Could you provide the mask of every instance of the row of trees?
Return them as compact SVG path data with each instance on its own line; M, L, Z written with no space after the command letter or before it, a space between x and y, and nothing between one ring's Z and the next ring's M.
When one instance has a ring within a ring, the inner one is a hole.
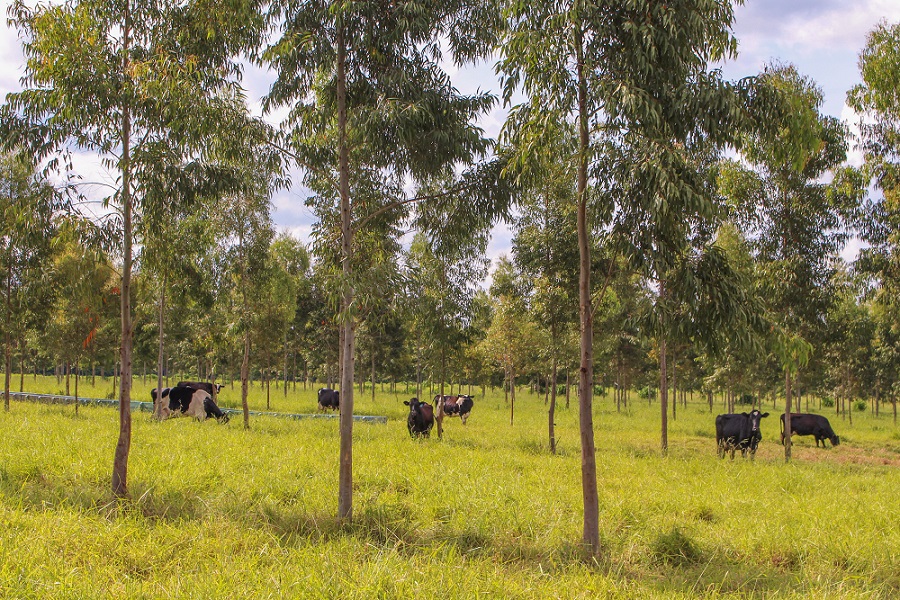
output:
M821 91L789 65L773 65L758 76L730 83L709 65L734 55L732 3L694 0L615 2L338 1L248 0L174 2L77 0L33 7L20 0L9 11L22 35L26 61L22 92L9 95L0 115L4 146L4 242L7 390L13 344L77 363L84 353L118 348L120 434L113 465L112 492L125 497L131 433L130 399L135 360L155 355L160 386L167 356L196 357L198 376L240 372L244 412L250 368L286 375L292 354L315 367L337 363L342 399L338 517L352 517L352 422L356 358L367 351L373 371L440 382L485 380L491 358L511 381L524 372L549 376L551 445L559 370L577 372L584 500L584 542L593 554L601 552L591 393L597 378L626 387L653 358L660 394L662 451L667 449L668 390L676 372L738 391L771 393L781 373L788 417L794 389L852 392L869 384L880 399L896 394L898 310L896 193L898 28L881 25L860 58L864 82L849 95L863 122L864 171L845 166L849 140L845 125L820 113ZM488 94L461 95L442 68L447 61L463 64L497 52L505 102L514 104L497 146L474 123L496 100ZM317 220L310 249L272 230L268 200L292 165L300 166ZM277 75L263 109L288 108L288 115L278 132L249 114L240 84L241 58L264 64ZM85 151L99 155L115 176L99 217L84 218L85 182L78 180L72 155ZM500 219L511 219L516 232L513 260L498 267L489 297L476 287L488 271L484 255L489 229ZM853 272L841 266L836 255L854 230L871 245ZM396 242L407 228L418 232L408 250ZM103 332L117 303L120 327ZM865 200L870 179L884 195Z

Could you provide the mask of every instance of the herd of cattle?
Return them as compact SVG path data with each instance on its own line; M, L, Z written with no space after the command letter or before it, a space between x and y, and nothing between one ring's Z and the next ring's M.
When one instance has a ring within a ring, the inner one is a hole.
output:
M213 398L213 384L206 382L180 381L175 387L163 389L160 395L155 387L150 393L155 405L159 401L158 417L162 420L176 416L189 416L200 420L214 418L221 423L227 423L230 417L217 406ZM428 437L437 422L439 438L443 429L443 418L458 416L464 426L474 406L473 397L469 395L438 395L434 396L433 405L415 398L403 402L409 409L407 425L411 437ZM755 409L749 413L719 414L715 420L717 452L722 459L729 452L732 460L739 449L744 458L749 454L754 457L761 439L760 421L770 415ZM824 449L826 439L835 447L841 442L824 416L814 414L792 413L790 420L790 435L813 435L818 448L820 441ZM319 411L340 410L340 395L337 390L322 388L317 391ZM781 444L785 439L785 415L781 414ZM221 389L222 385L215 385L216 395Z
M769 416L768 412L762 413L758 410L754 410L749 413L729 414L718 415L715 420L717 449L720 458L724 458L725 454L730 452L730 458L734 458L736 450L740 450L743 458L749 453L752 459L755 455L761 437L760 426L761 419ZM820 440L824 449L825 440L829 440L834 447L840 443L839 437L835 434L826 418L822 415L798 413L790 413L790 435L813 435L818 448ZM785 415L781 413L781 444L785 442Z

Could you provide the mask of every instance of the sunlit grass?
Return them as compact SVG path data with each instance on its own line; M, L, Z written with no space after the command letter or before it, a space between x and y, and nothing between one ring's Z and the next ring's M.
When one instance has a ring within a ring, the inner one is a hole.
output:
M763 440L755 461L716 458L713 415L704 403L693 403L670 422L668 457L659 452L659 405L636 401L619 414L606 397L594 400L603 556L598 564L588 559L579 546L582 524L580 458L576 400L556 416L560 454L549 456L544 399L519 391L513 426L501 391L477 400L468 425L447 421L444 439L411 440L406 432L404 400L412 394L382 392L379 386L374 403L368 393L356 395L356 413L388 415L388 424L357 423L354 427L354 519L348 526L337 522L338 421L255 417L246 431L238 419L226 425L182 419L154 423L146 413L134 413L128 500L115 502L108 488L119 420L113 408L47 405L13 401L10 412L0 411L0 598L503 598L894 598L900 595L900 440L890 414L855 413L853 424L826 412L843 443L823 451L809 438L795 438L794 461L784 464L776 413L763 421ZM286 397L272 389L272 411L315 413L315 390L299 388ZM252 389L251 408L265 411L265 395L258 384ZM239 405L239 389L224 388L221 403ZM35 391L58 393L56 380L47 377ZM135 396L148 394L151 386L135 380Z

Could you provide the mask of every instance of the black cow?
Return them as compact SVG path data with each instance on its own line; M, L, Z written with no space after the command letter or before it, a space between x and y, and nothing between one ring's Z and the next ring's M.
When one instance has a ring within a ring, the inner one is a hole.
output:
M161 420L174 416L187 415L195 418L201 421L210 417L214 417L221 423L228 423L229 417L216 404L207 391L185 386L177 386L169 390L169 405L162 408L160 416Z
M716 437L718 456L722 459L729 450L734 460L735 450L740 449L743 458L749 452L752 460L755 456L759 441L762 437L760 430L760 419L770 416L768 412L762 413L755 409L749 413L731 414L722 414L717 416L715 421L716 429Z
M339 392L335 390L326 388L322 388L318 390L318 409L323 412L327 409L332 409L340 412L340 401Z
M823 449L826 447L825 440L829 440L835 446L840 444L840 440L831 427L829 422L826 417L814 414L796 413L791 413L791 435L814 435L817 448L821 439ZM782 412L781 417L781 439L782 445L784 445L785 435L785 416Z
M209 382L181 381L177 383L177 387L187 387L205 391L212 396L213 392L213 384ZM218 394L224 386L220 384L216 384L215 387L216 388L215 393Z
M434 414L433 407L429 404L425 402L420 402L417 398L413 398L409 401L404 401L405 405L409 406L408 425L409 432L411 437L429 437L430 431L434 425Z

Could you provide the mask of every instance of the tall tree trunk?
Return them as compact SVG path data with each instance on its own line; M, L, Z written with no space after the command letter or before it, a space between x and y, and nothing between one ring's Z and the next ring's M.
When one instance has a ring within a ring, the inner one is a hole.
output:
M118 497L127 497L127 470L131 441L132 329L131 304L132 241L132 210L130 148L131 124L129 99L126 98L122 111L122 184L123 260L121 284L121 347L120 352L121 374L121 383L119 399L119 412L120 420L119 435L115 450L112 478L112 493ZM130 69L129 58L130 53L131 17L130 0L125 2L125 11L123 33L123 71L128 82Z
M510 424L512 427L514 421L515 393L516 389L515 385L516 373L513 363L510 363L510 390L511 388L510 397Z
M552 388L550 392L549 416L548 420L549 436L549 442L551 454L556 454L555 419L555 410L557 398L557 359L555 350L552 364L551 381Z
M659 352L660 392L661 416L661 450L664 455L667 454L668 446L667 434L668 406L668 384L666 356L667 352L666 343L666 324L663 316L666 299L666 283L664 278L660 275L659 286L659 296L660 314L659 321L660 329Z
M791 376L789 370L785 370L785 397L784 432L784 442L785 462L790 462L791 458L791 449L792 445L791 432L791 414L792 408L791 385Z
M338 519L348 523L352 518L352 435L354 402L353 393L355 345L354 316L350 313L354 295L352 284L352 223L349 176L349 151L347 139L346 48L343 14L339 14L337 36L336 93L338 108L338 138L341 229L341 248L342 270L344 281L343 310L342 363L341 382L339 483L338 496ZM339 12L345 9L343 1L338 8Z
M249 421L248 386L249 388L249 360L251 344L249 326L247 326L244 335L243 353L241 367L241 390L242 406L244 425L244 430L249 430L250 426Z
M7 267L6 298L6 315L4 331L4 342L5 348L4 361L5 373L4 396L4 408L7 413L10 409L10 392L11 370L11 331L12 317L11 302L12 268L12 248L10 248Z
M79 412L79 375L78 362L76 359L75 382L75 395L74 393L75 409L74 407L75 416L78 416Z
M283 397L287 398L288 382L289 355L288 348L288 339L287 330L286 328L284 339L284 358L283 381Z
M584 35L579 23L574 30L577 58L579 151L577 181L577 226L579 253L579 285L581 337L579 383L579 410L582 468L582 486L584 510L582 541L593 556L597 557L600 553L599 524L599 500L592 410L593 352L592 327L593 319L590 280L591 270L589 233L590 229L587 220L587 184L589 155L587 82L585 74L584 51Z
M667 424L668 416L667 412L668 394L667 369L666 362L666 342L665 335L661 334L659 345L660 394L661 424L661 450L664 455L667 454L668 447L667 432Z
M161 288L159 292L158 323L158 345L157 368L157 384L156 382L157 396L154 404L153 413L153 417L158 420L162 417L163 399L162 401L163 380L164 358L164 325L165 303L167 280L167 270L164 269Z
M241 367L241 392L244 429L249 431L249 405L248 401L249 385L249 361L251 344L250 317L249 302L247 294L248 281L247 276L246 255L244 245L244 236L243 229L239 229L239 249L241 265L242 318L244 330L243 351Z

